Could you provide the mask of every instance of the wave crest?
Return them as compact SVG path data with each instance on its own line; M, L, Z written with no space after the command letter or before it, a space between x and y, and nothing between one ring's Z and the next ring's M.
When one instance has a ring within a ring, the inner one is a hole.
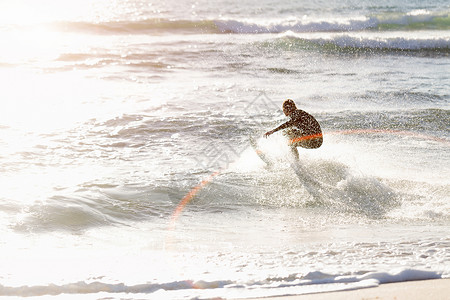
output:
M280 21L263 24L261 23L232 20L220 20L214 21L219 31L226 33L243 33L247 34L270 33L281 33L289 31L300 33L307 32L348 32L366 30L446 30L450 29L450 18L448 13L434 13L426 11L414 11L407 13L388 13L369 17L339 18L328 20L306 20Z
M147 32L158 33L185 33L196 34L221 33L244 34L279 33L290 31L299 33L310 32L352 32L366 30L380 31L399 30L450 30L450 18L448 12L431 12L422 10L405 13L387 13L370 16L339 17L324 19L302 17L298 18L265 20L221 19L191 19L150 18L137 20L126 20L99 22L81 21L60 21L45 25L64 31L79 31L97 34L142 34Z
M386 50L440 50L446 52L450 51L450 37L431 37L397 36L375 35L365 35L340 34L326 37L304 37L293 35L289 37L299 39L304 42L322 47L329 48L332 50L336 48L341 49L363 49Z

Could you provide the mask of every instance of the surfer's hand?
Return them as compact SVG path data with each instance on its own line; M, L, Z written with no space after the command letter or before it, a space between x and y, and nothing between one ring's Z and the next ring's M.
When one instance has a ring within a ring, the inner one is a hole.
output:
M265 133L264 136L266 138L273 133L273 131L269 131Z

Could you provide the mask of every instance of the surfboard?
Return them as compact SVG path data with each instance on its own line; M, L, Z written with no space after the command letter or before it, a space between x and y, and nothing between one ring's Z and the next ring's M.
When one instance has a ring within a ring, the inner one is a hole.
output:
M271 161L264 152L259 149L258 144L255 138L251 137L249 139L251 145L255 152L262 161L269 167L273 166Z

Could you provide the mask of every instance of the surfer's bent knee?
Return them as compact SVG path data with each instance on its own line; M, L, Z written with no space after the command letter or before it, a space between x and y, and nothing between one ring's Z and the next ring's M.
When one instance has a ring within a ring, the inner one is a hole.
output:
M319 136L304 135L293 138L290 139L289 143L291 147L300 147L308 149L316 149L320 147L323 143L323 138L321 134L318 134Z

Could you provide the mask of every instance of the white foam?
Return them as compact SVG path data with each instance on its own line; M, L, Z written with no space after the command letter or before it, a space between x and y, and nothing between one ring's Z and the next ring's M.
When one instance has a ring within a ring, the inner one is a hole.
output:
M438 272L409 269L403 269L390 272L374 272L356 276L346 276L332 275L316 271L303 276L294 273L287 278L266 279L262 281L256 281L245 283L228 280L200 281L185 280L163 283L148 283L132 285L121 283L107 283L99 281L89 282L83 281L58 285L53 284L37 286L12 287L0 285L0 296L42 296L68 294L88 295L89 294L106 293L111 296L126 293L146 295L163 295L169 299L175 299L180 295L192 297L210 297L225 296L231 298L266 297L271 296L295 295L336 291L351 290L378 286L379 284L417 280L437 279L442 277Z
M249 34L266 33L280 33L290 31L299 33L304 32L326 32L359 31L369 29L374 29L384 25L390 25L409 26L415 24L426 27L427 22L432 24L436 20L448 18L448 12L432 12L425 10L416 10L406 13L390 13L374 16L359 16L344 18L330 18L332 19L308 18L303 17L298 19L276 20L219 20L215 20L214 23L221 32L225 32Z
M306 38L307 41L321 45L332 44L342 48L358 48L381 49L396 49L409 50L432 49L450 49L450 37L425 37L424 35L418 36L395 36L388 34L380 35L382 34L340 34L327 37L313 38Z
M248 34L273 33L280 33L289 31L298 32L319 32L342 31L357 31L362 30L376 26L378 23L374 18L359 17L361 18L347 19L335 19L330 21L326 20L307 21L303 20L291 21L273 21L268 23L247 21L229 20L216 20L215 23L220 32L226 32Z
M377 280L380 284L389 283L408 281L421 280L434 279L438 279L442 276L440 273L432 271L417 270L411 269L400 269L398 270L394 270L390 272L379 272L369 273L358 277L357 279L360 280L373 279Z

